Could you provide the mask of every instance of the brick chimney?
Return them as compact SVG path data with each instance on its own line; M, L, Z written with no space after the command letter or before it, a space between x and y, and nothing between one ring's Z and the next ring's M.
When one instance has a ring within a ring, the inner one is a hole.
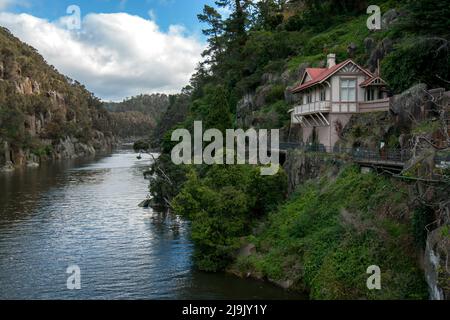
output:
M336 55L337 54L331 53L327 55L327 67L328 69L336 65Z

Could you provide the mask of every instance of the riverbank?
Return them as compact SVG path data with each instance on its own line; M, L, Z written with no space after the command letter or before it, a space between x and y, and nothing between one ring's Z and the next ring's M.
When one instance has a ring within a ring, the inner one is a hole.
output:
M84 158L94 157L98 154L104 154L110 152L121 143L117 138L106 136L102 133L97 131L93 140L89 142L83 142L76 138L69 136L59 140L57 144L51 143L49 140L47 145L39 150L33 150L29 148L18 148L10 145L6 140L1 144L0 155L0 172L11 172L18 168L25 167L33 168L38 167L43 163L58 160L64 160Z

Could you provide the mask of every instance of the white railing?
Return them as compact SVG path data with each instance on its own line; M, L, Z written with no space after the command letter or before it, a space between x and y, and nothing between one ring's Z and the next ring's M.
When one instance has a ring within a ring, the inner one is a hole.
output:
M309 103L310 104L299 105L294 108L293 113L294 116L301 116L318 113L320 112L325 113L356 113L360 112L362 113L366 112L383 111L388 111L392 100L388 98L370 101L358 102L342 102L320 101Z
M294 114L297 115L303 115L310 114L318 112L329 112L331 109L331 102L329 101L316 101L318 102L313 102L308 104L296 106L294 109Z

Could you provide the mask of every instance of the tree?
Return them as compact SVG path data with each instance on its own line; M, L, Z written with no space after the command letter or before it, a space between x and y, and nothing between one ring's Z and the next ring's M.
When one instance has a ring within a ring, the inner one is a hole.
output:
M241 44L245 43L247 26L251 16L250 11L253 6L252 0L217 0L216 5L222 8L229 8L232 12L229 18L225 21L226 30L230 40L234 40Z
M213 128L218 129L223 132L227 129L232 129L232 120L227 92L223 86L210 86L205 87L205 93L203 98L194 101L192 108L192 115L195 120L203 120L205 128Z
M435 36L433 37L440 36L448 38L450 37L450 5L448 1L421 0L422 1L410 0L406 6L407 12L401 26L405 30L410 31L424 35Z
M216 62L216 56L223 52L223 47L224 22L222 20L222 16L218 13L216 9L210 6L205 5L202 14L197 15L199 21L208 25L209 25L209 29L203 29L202 31L204 35L209 37L208 42L209 46L202 54L203 57L210 57L210 60L207 60L206 63L212 63Z
M286 0L261 0L256 4L258 13L257 17L256 22L258 29L267 30L275 30L275 28L283 22L283 12L286 4Z

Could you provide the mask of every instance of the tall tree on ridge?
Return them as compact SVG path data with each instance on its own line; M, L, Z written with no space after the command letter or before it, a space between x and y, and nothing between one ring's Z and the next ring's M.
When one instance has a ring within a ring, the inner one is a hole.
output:
M202 31L204 35L208 37L208 48L203 52L202 56L206 58L205 64L211 64L217 62L217 56L223 52L224 41L223 36L225 31L224 28L224 23L221 14L214 8L205 4L202 14L197 15L199 21L208 25L210 27L207 29L203 29Z

